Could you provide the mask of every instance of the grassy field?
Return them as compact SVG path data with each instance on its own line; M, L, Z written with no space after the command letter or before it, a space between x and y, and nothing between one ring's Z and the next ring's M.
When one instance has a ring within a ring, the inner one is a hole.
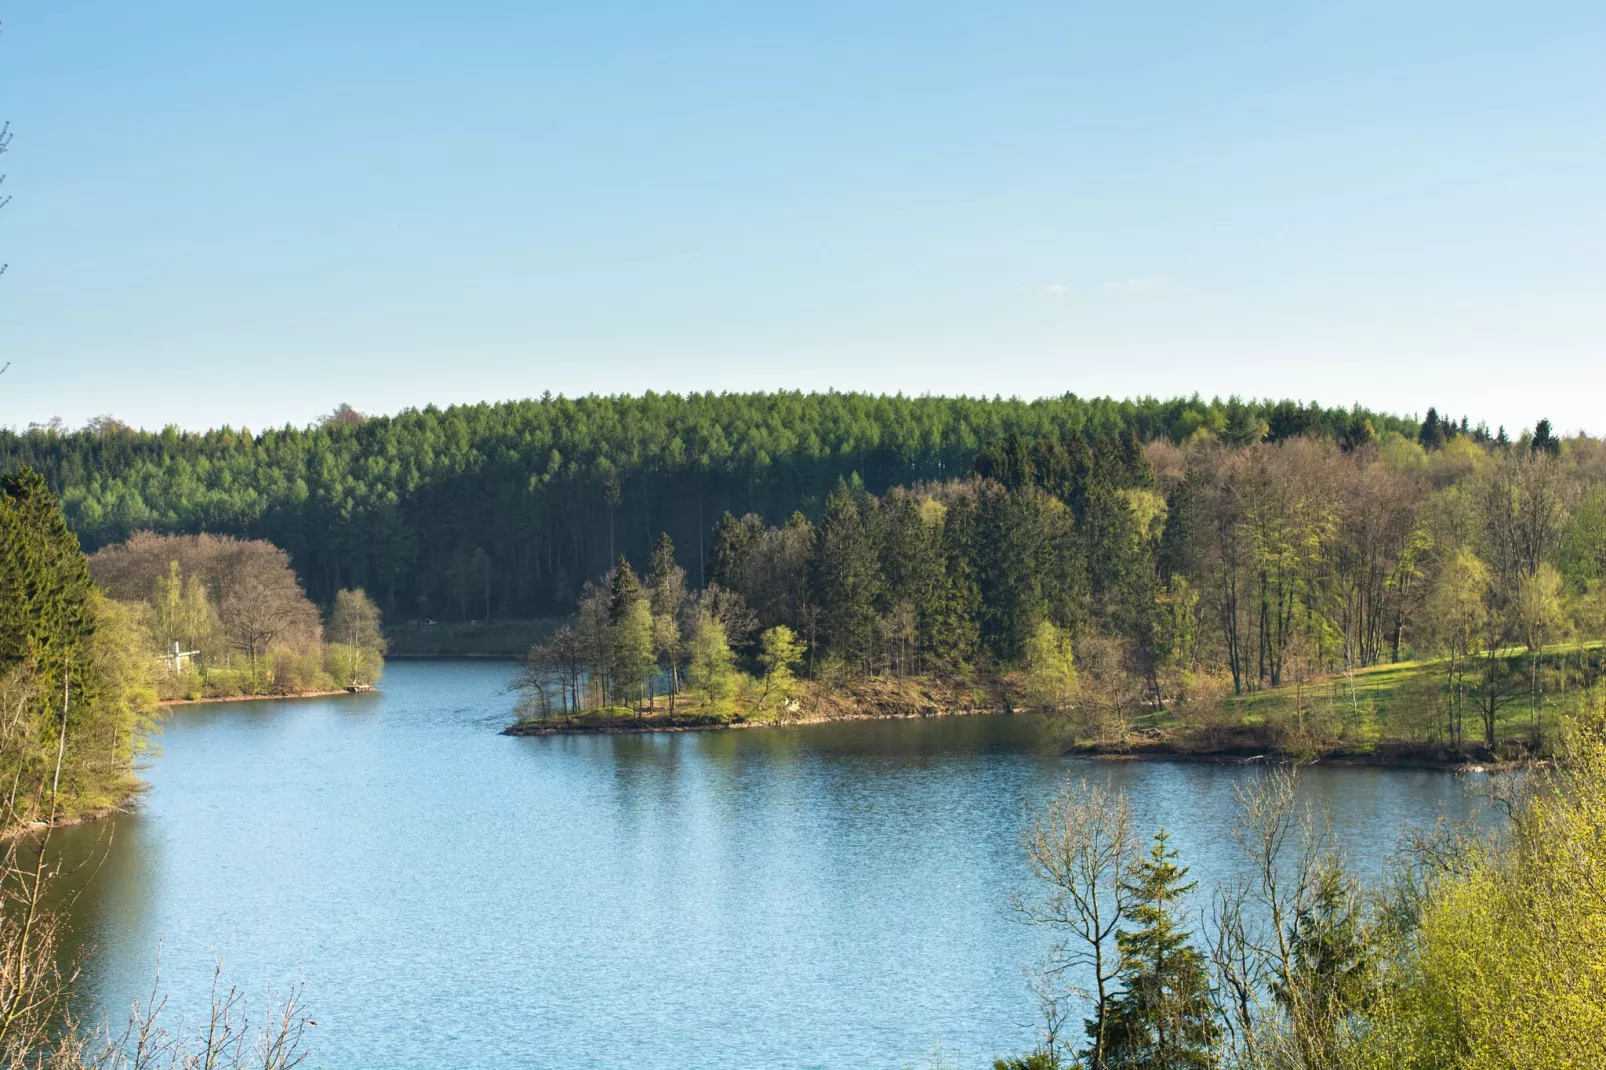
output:
M1453 737L1450 713L1453 690L1447 660L1425 660L1394 663L1191 703L1184 702L1134 720L1138 744L1203 753L1275 752L1305 757L1406 753L1422 757L1492 759L1515 757L1545 749L1559 724L1606 668L1600 643L1546 647L1539 662L1536 706L1532 654L1520 649L1498 651L1491 659L1480 655L1466 663L1459 739ZM1486 745L1483 715L1490 689L1495 700L1495 746ZM1089 741L1092 749L1116 749L1105 739Z

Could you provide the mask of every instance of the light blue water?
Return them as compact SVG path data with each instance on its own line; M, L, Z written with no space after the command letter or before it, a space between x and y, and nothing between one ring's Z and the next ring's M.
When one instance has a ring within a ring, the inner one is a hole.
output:
M1025 879L1018 838L1029 807L1041 806L1069 776L1109 780L1130 792L1143 828L1164 823L1206 887L1231 860L1232 785L1250 771L1209 765L1067 761L1029 718L982 717L637 736L510 738L497 733L510 720L509 663L403 662L391 665L374 695L179 708L146 772L152 788L138 814L60 834L69 854L103 858L74 908L75 925L94 950L87 987L115 1014L149 991L158 956L174 1009L193 1015L204 1007L215 955L251 995L301 979L316 1021L314 1064L334 1068L707 1068L889 1067L919 1064L936 1043L967 1068L1032 1044L1037 1012L1022 970L1042 953L1046 937L1011 920L1006 895ZM1361 868L1374 871L1404 825L1472 807L1455 778L1424 772L1324 767L1304 774L1304 789L1328 809Z

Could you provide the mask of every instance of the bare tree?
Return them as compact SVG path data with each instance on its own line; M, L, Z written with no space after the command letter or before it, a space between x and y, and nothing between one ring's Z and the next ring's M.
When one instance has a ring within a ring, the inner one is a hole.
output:
M1025 833L1024 844L1030 870L1039 887L1034 893L1016 892L1011 903L1023 920L1054 932L1054 943L1036 972L1035 986L1044 1011L1047 1048L1055 1053L1065 1048L1059 1034L1075 1005L1090 1002L1100 1029L1091 1039L1087 1065L1102 1068L1106 1041L1103 1031L1119 963L1115 943L1115 931L1127 919L1132 893L1123 878L1141 853L1133 835L1133 819L1127 796L1084 781L1067 786Z

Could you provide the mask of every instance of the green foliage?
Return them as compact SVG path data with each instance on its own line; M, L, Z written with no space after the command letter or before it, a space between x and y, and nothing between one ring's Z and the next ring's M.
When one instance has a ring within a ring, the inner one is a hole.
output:
M689 685L702 696L706 704L717 709L726 705L734 692L737 682L734 667L734 657L730 649L723 626L710 614L704 613L695 621L690 639L687 678Z
M1061 1070L1062 1064L1057 1054L1052 1049L1040 1048L1024 1055L998 1058L993 1061L993 1070Z
M1175 864L1176 852L1169 849L1167 832L1157 832L1149 855L1135 863L1126 878L1126 889L1133 901L1129 915L1136 927L1119 929L1115 938L1121 962L1117 977L1122 988L1109 1005L1107 1020L1087 1023L1090 1038L1104 1037L1102 1070L1180 1070L1212 1067L1219 1025L1215 1021L1205 957L1191 942L1191 933L1182 927L1183 899L1195 886L1186 880L1188 870Z
M872 516L868 518L847 485L841 482L827 499L825 511L817 528L817 547L815 557L815 587L817 603L821 608L820 628L823 643L855 668L868 668L877 615L875 606L884 589Z
M1393 959L1347 1055L1347 1065L1376 1068L1482 1070L1519 1066L1579 1070L1606 1065L1606 897L1606 836L1606 743L1598 694L1589 716L1582 719L1566 743L1564 766L1551 771L1534 770L1513 803L1509 830L1492 842L1482 837L1459 837L1419 866L1415 895L1399 912L1416 923L1387 949Z
M1358 416L1383 429L1415 434L1415 422L1373 413L1282 403L1192 398L1120 400L1065 397L1035 400L782 393L559 397L436 409L251 433L226 427L204 432L0 431L0 472L27 464L46 474L87 550L123 541L137 531L211 531L269 540L288 551L312 599L327 603L341 587L363 586L395 617L401 608L445 620L491 615L529 618L572 604L584 579L602 572L621 554L645 563L661 530L689 553L680 560L700 586L707 529L726 511L780 522L797 509L814 518L837 480L858 476L871 493L969 471L979 449L1013 432L1029 443L1078 433L1090 439L1184 440L1197 428L1226 428L1230 413L1256 413L1276 440L1301 433L1335 437ZM651 508L651 525L622 522L638 502Z
M612 631L613 680L616 694L624 704L638 701L646 691L648 675L655 669L657 649L653 621L649 602L637 592L632 594L627 589Z
M758 702L759 708L785 704L795 692L796 682L793 670L801 662L807 647L786 625L777 625L763 632L760 642L759 662L763 670L761 695Z
M574 629L590 705L634 699L645 655L622 668L611 654L624 607L639 596L651 603L651 646L656 666L648 688L665 679L673 708L697 618L714 617L743 666L757 667L761 633L782 626L807 642L808 674L829 691L845 676L977 678L993 688L1022 679L1028 704L1069 710L1092 746L1125 747L1136 742L1278 752L1312 761L1336 750L1368 753L1385 741L1470 757L1500 748L1543 749L1554 739L1556 693L1593 681L1601 659L1574 652L1571 666L1548 666L1543 649L1578 635L1606 635L1606 579L1577 590L1558 571L1570 504L1606 475L1606 449L1579 437L1563 453L1508 451L1456 425L1426 450L1412 428L1388 428L1377 443L1354 412L1331 426L1300 406L1263 409L1235 400L1187 433L1183 448L1120 426L1033 433L1012 427L977 445L973 473L870 493L858 475L836 479L815 523L798 511L778 526L755 512L724 511L697 539L696 581L676 562L672 537L659 533L644 586L625 557L582 595ZM1394 688L1389 700L1355 678L1387 664L1438 654L1447 659L1442 676ZM646 492L621 530L643 530L669 507ZM1077 682L1046 641L1052 633L1075 645ZM770 702L762 685L737 705ZM1514 646L1531 652L1526 666L1509 662ZM1519 701L1531 711L1524 723L1510 716ZM1342 424L1351 453L1328 432Z
M75 814L120 803L133 788L132 759L156 710L145 632L136 614L101 597L91 582L87 564L41 476L25 470L0 481L0 711L0 776L7 785L6 824Z
M331 676L344 685L372 685L379 677L383 669L383 657L387 645L384 638L380 611L364 591L347 589L338 592L325 629L325 656Z
M1076 695L1077 679L1075 663L1070 637L1049 621L1041 621L1026 646L1024 665L1027 703L1038 708L1052 710L1060 709L1071 703Z

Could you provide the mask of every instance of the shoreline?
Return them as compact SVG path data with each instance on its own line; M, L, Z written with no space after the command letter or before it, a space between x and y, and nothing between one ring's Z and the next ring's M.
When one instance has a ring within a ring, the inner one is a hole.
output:
M905 713L814 714L780 721L757 721L747 720L724 722L647 723L593 724L543 724L521 721L504 728L499 734L515 737L537 737L559 735L627 735L675 732L734 730L793 727L851 721L882 721L974 716L1014 716L1013 711L989 709L967 709L961 710L916 711Z
M1373 753L1331 753L1300 762L1274 751L1249 753L1239 750L1192 750L1164 745L1139 745L1123 750L1071 745L1064 748L1061 756L1103 761L1163 761L1221 765L1282 765L1289 764L1408 769L1460 774L1510 771L1529 764L1521 761L1451 757L1427 750L1414 750L1406 746L1391 750L1387 745ZM812 715L780 721L748 721L693 723L545 724L518 721L500 731L502 735L514 737L617 735L781 728L854 721L879 721L968 716L1042 716L1006 709L975 708L955 710L941 709L903 713L868 712Z
M53 822L33 821L8 830L0 831L0 841L14 840L26 836L40 835L60 829L75 827L134 812L137 802L146 789L142 786L117 804L58 819Z
M1219 765L1311 765L1406 769L1460 774L1505 772L1525 767L1531 762L1521 761L1446 757L1437 753L1404 749L1390 752L1366 754L1337 752L1302 761L1298 761L1274 751L1251 754L1228 750L1194 751L1172 747L1140 747L1125 751L1101 750L1096 748L1072 747L1065 751L1065 756L1104 761L1164 761Z
M383 657L387 661L457 660L509 661L520 662L525 661L525 656L519 654L479 653L387 653Z
M319 690L278 694L252 695L236 695L208 698L159 700L157 704L160 707L255 701L264 701L326 697L345 695L370 694L376 692L378 688L371 688L366 691L352 691L346 688L328 690Z

